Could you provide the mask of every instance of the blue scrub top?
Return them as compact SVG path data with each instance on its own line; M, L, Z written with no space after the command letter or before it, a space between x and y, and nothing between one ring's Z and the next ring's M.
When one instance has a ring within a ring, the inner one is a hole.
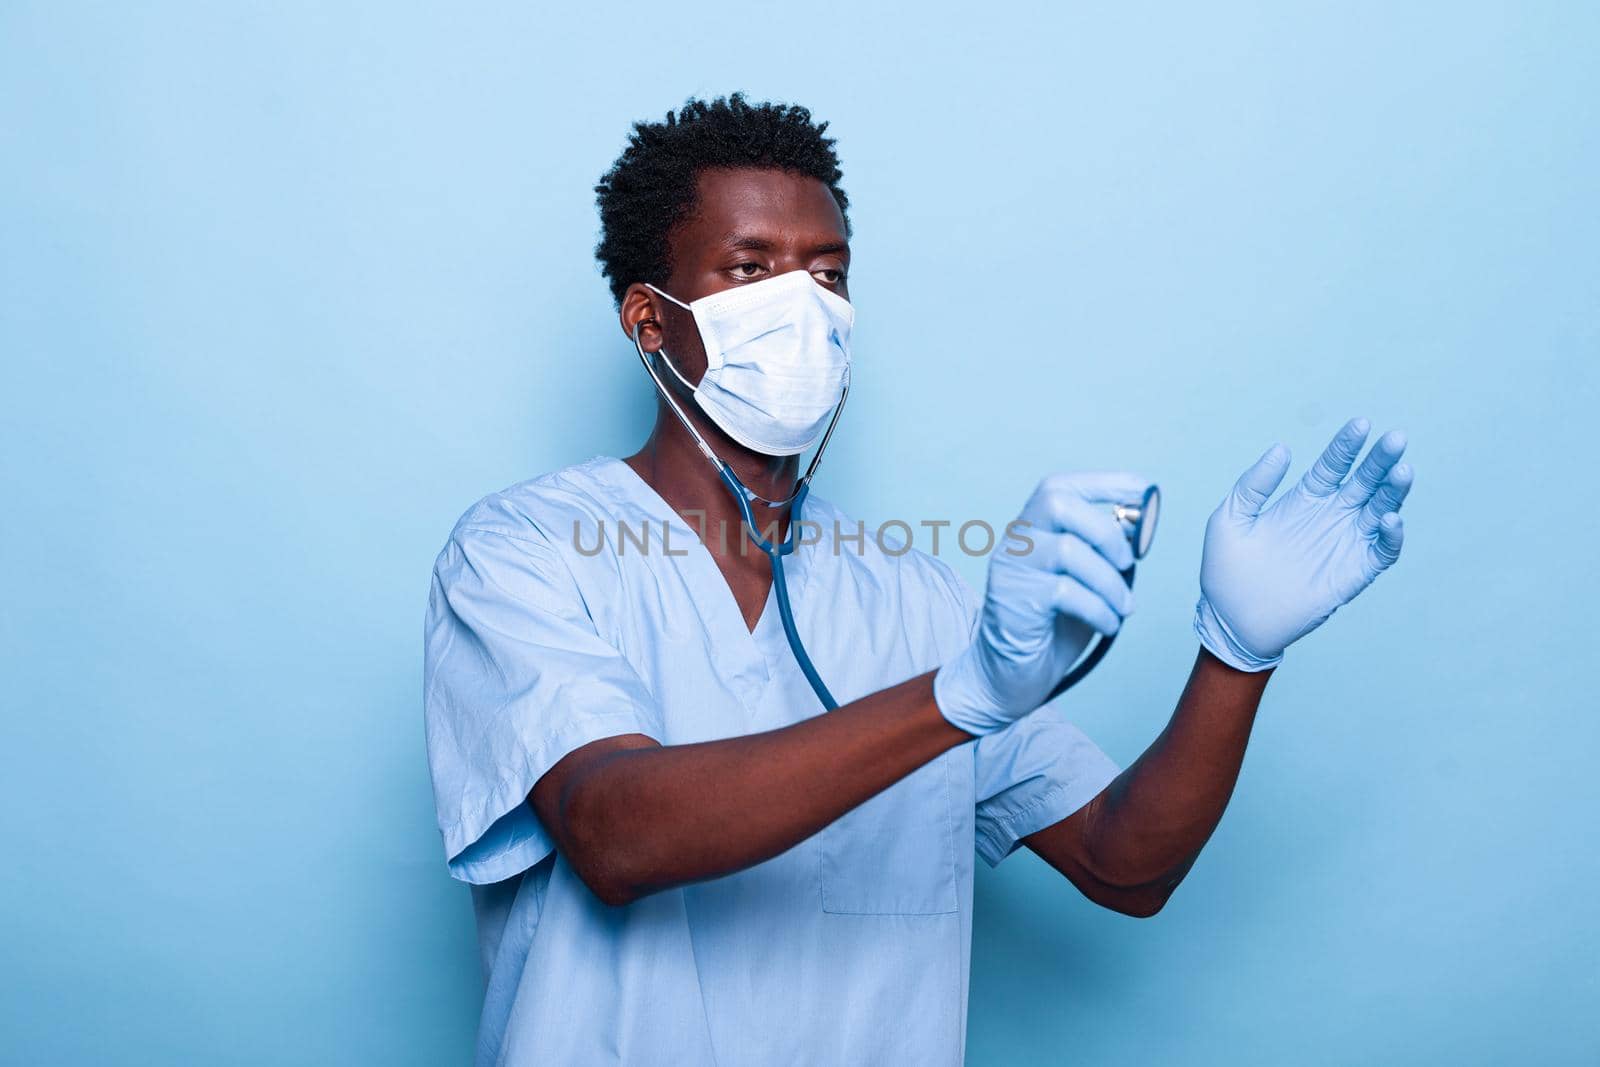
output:
M710 553L693 531L625 462L600 457L486 497L462 516L435 565L425 632L425 721L438 818L451 874L472 885L486 989L477 1043L477 1064L959 1064L963 1059L970 950L974 853L995 865L1029 834L1073 813L1109 783L1119 768L1052 706L1000 732L952 749L780 856L737 873L610 908L592 895L560 853L526 799L536 781L567 753L603 737L642 733L664 744L690 743L776 729L824 712L789 651L772 597L752 634ZM979 601L944 562L888 544L813 494L803 515L822 535L786 560L797 624L812 659L838 701L846 703L940 666L969 642Z

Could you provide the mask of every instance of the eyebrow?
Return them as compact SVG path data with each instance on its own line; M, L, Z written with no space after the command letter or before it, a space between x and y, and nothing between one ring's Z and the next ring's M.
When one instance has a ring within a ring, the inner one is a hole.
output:
M730 233L724 237L725 247L732 250L771 251L774 247L773 242L759 236ZM847 241L831 240L809 248L810 254L848 253L849 247Z

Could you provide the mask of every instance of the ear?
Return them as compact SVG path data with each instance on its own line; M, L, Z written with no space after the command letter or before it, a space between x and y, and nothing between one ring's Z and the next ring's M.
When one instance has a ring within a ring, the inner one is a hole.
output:
M664 343L661 323L662 305L666 303L643 283L632 283L625 292L619 310L619 317L622 330L631 340L635 327L639 326L639 344L646 353L656 353Z

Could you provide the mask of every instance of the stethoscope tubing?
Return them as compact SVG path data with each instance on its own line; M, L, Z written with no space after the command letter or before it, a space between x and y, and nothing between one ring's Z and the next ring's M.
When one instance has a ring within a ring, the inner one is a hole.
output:
M741 513L742 521L750 538L771 560L773 584L783 629L797 664L826 711L836 710L839 705L821 678L803 644L793 614L783 561L783 557L794 552L798 544L800 512L809 490L809 481L803 482L791 500L788 535L781 544L774 544L759 535L746 489L725 463L720 466L721 479L732 495Z
M1096 667L1109 651L1115 640L1116 634L1099 636L1083 657L1062 679L1050 692L1043 703L1050 702L1081 681ZM1132 587L1136 566L1132 566L1121 572L1128 585Z

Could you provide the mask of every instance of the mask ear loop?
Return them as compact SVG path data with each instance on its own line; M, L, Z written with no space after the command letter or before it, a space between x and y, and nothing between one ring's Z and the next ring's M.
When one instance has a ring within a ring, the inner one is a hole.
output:
M702 453L720 474L724 465L686 414L661 377L649 355L643 350L639 334L645 322L641 321L632 328L632 338L642 364L662 397L694 440ZM672 367L673 372L682 380L682 376Z
M657 389L707 460L722 478L737 489L746 500L773 508L783 507L792 503L806 490L816 471L840 418L848 396L850 379L847 367L841 396L817 449L791 495L780 500L770 500L756 494L743 485L725 462L720 459L686 413L655 367L655 362L643 349L639 334L645 322L641 320L632 328L631 335L641 362ZM663 348L658 353L674 375L689 390L695 389L677 369Z

